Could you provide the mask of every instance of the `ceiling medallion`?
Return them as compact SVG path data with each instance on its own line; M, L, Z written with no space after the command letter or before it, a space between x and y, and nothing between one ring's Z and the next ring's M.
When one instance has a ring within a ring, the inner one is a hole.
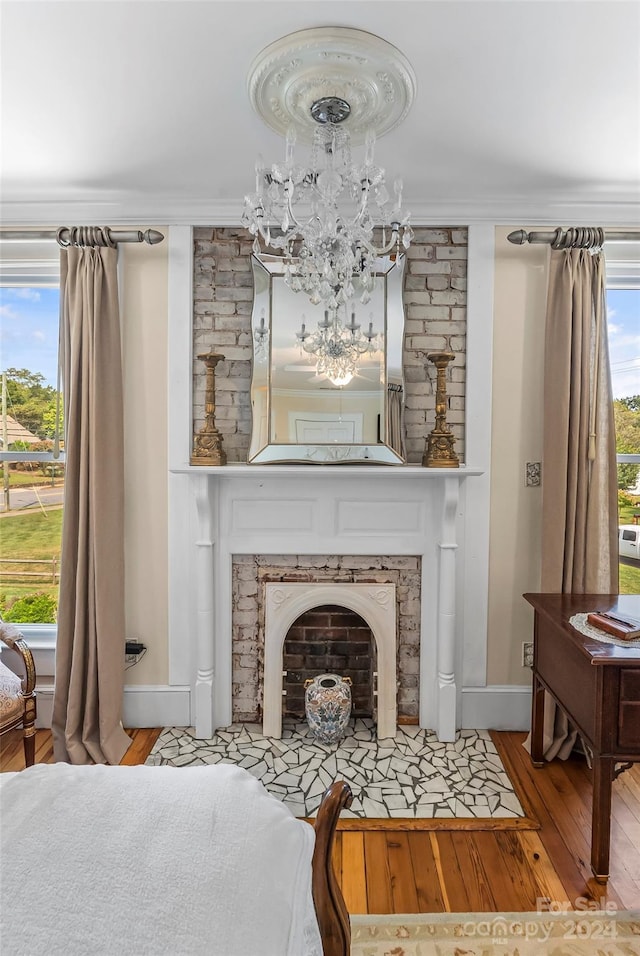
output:
M272 129L286 137L284 162L265 167L260 156L256 163L256 192L246 197L242 222L254 237L254 252L261 253L260 241L286 258L284 280L295 291L305 291L313 304L323 303L333 316L339 308L345 312L354 294L354 280L360 280L360 301L368 302L375 281L376 259L410 245L412 234L408 215L402 211L402 181L395 180L392 200L385 186L385 171L374 163L375 138L401 123L410 108L415 90L415 75L407 60L395 47L380 38L360 30L336 27L304 30L272 43L253 61L248 78L249 97L255 109ZM295 162L294 149L297 138L312 145L309 163L305 167ZM365 143L363 160L352 159L351 145ZM378 247L373 243L373 230L381 227L381 241Z
M311 113L313 103L325 97L337 97L348 103L352 109L348 124L352 145L364 143L369 129L374 128L378 136L384 135L404 120L413 102L416 86L415 74L407 59L396 47L373 34L356 29L336 27L322 27L297 32L273 42L257 56L250 67L248 79L249 97L254 108L270 128L284 136L291 125L295 126L300 142L312 143L316 124Z

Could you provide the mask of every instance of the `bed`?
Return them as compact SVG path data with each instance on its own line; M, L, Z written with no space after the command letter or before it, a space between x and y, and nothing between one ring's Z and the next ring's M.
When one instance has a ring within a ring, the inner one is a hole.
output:
M347 784L336 782L326 791L314 826L297 818L244 769L230 764L190 768L78 766L58 763L0 775L2 910L0 926L3 952L16 956L161 956L348 956L350 943L348 915L330 863L333 837L340 810L352 800Z

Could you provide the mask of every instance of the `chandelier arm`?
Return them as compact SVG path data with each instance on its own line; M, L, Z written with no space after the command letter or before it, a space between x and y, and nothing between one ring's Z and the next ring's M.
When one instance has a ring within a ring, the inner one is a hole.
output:
M292 181L290 180L288 181L291 182L291 190L286 190L287 202L287 211L291 221L296 227L299 232L301 229L301 224L294 213L292 207L294 187Z
M387 244L382 248L378 250L375 250L377 255L380 256L385 255L392 250L399 240L399 222L392 222L391 227L392 231L391 238Z

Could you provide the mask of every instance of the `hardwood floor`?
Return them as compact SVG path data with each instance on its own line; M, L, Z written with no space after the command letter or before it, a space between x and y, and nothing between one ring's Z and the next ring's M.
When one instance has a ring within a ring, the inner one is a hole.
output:
M534 770L522 745L524 733L504 732L493 734L515 785L530 814L540 822L540 829L494 829L480 830L442 829L415 831L377 830L339 831L336 836L334 863L350 913L487 912L534 911L542 898L570 909L605 908L632 909L640 906L640 763L619 776L613 786L611 876L606 888L593 880L589 869L591 794L590 771L581 757L553 762L541 770ZM0 771L20 770L24 765L20 730L0 738ZM161 730L130 730L134 742L122 762L129 765L143 763ZM36 739L36 761L48 763L53 759L50 731L40 730Z

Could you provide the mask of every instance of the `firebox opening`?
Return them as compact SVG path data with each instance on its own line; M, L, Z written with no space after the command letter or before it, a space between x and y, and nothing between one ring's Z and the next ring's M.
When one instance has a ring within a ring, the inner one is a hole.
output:
M352 716L357 717L375 717L375 700L376 644L371 629L362 617L350 609L337 605L322 605L306 611L297 618L287 633L284 644L283 669L286 673L283 679L283 716L303 718L305 714L305 680L327 673L335 673L342 677L350 677L352 682Z

